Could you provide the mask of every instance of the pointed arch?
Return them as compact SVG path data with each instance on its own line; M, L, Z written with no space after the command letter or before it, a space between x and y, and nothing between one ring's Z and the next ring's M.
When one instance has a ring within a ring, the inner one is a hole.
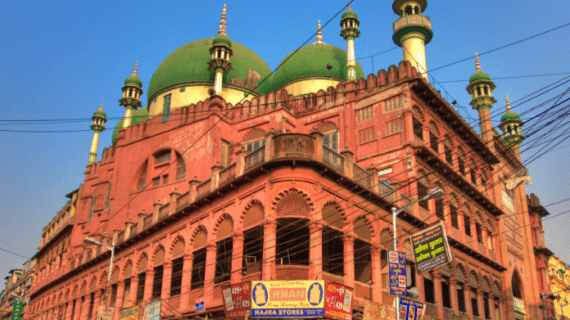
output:
M365 216L361 216L356 219L353 223L353 231L361 240L365 240L369 242L371 242L372 241L374 232L373 227L370 223L366 218Z
M435 122L436 121L431 120L429 123L429 127L430 131L436 135L439 139L440 133L439 125Z
M76 298L79 291L79 287L77 283L75 283L71 292L71 298L74 299Z
M461 263L457 263L455 267L455 274L457 278L457 281L462 282L460 283L465 283L467 279L466 278L466 272L465 268Z
M386 227L381 230L380 235L380 245L388 250L394 250L393 231L388 227Z
M258 128L254 128L250 130L244 135L244 136L241 141L243 143L259 139L264 138L266 133L264 130Z
M105 271L104 271L100 273L99 279L97 283L98 288L103 288L107 285L108 277L108 273ZM117 269L117 267L116 265L114 269Z
M524 300L524 297L522 287L522 283L521 279L520 274L516 267L514 268L511 280L511 287L513 295L513 297L518 298Z
M491 286L489 279L485 274L482 278L482 288L483 292L488 293L490 292Z
M321 211L322 216L322 220L326 222L328 225L338 229L343 230L346 223L346 216L343 209L339 204L334 201L328 201L323 207Z
M501 286L497 280L493 281L493 293L496 297L500 297L502 294Z
M112 271L111 278L111 284L114 284L118 282L120 278L121 273L120 270L121 270L120 266L115 266Z
M239 226L245 229L256 224L261 221L265 218L265 209L260 200L254 199L249 202L245 207L242 213L239 218Z
M325 120L315 125L312 130L315 131L317 131L323 133L323 134L332 131L337 131L337 125L331 121Z
M94 292L97 288L97 276L95 275L93 275L89 283L89 292Z
M477 289L478 287L479 289L480 285L479 277L476 271L475 270L471 270L469 274L469 282L472 287Z
M425 117L424 113L418 105L414 105L412 108L412 112L413 116L417 118L418 121L419 119L422 123L425 122Z
M137 273L141 273L146 271L148 264L148 257L146 253L144 252L140 254L138 259L137 260L136 267Z
M223 238L225 238L231 235L234 229L234 224L233 219L230 214L226 213L222 213L218 219L217 220L214 226L213 231L217 240L219 240Z
M194 250L195 250L203 246L207 243L208 237L208 233L206 227L201 224L196 227L192 233L190 243L191 243Z
M122 270L122 277L123 279L127 279L131 277L132 276L133 268L133 264L131 260L130 259L125 262L125 263Z
M185 243L184 239L182 235L177 235L179 236L175 237L170 246L169 255L173 258L177 257L181 255L185 252Z
M161 243L159 244L154 248L153 253L151 257L152 265L153 266L157 266L164 262L165 254L165 250Z
M312 211L312 203L309 198L306 194L294 188L287 190L280 193L279 194L273 203L273 209L278 217L289 216L298 216L309 217Z

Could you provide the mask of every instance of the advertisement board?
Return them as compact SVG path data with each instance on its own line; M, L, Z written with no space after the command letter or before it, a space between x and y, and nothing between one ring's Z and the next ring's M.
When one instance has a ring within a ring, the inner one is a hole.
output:
M205 307L204 298L202 297L195 299L195 312L200 312L205 311Z
M113 320L114 310L115 310L114 307L100 306L99 305L98 311L98 315L97 320Z
M12 313L11 320L19 320L21 319L21 315L23 303L23 301L19 299L13 303L13 308Z
M162 301L160 300L149 303L145 307L145 308L142 320L160 320Z
M354 292L352 288L339 284L328 281L326 281L324 314L325 318L344 320L348 320L352 319L352 304Z
M324 317L325 281L319 280L314 281L304 280L291 280L289 281L252 281L251 290L251 316L254 318L295 318Z
M122 320L139 320L139 307L137 306L129 308L121 310L120 309L119 315L119 319Z
M399 306L400 318L402 320L421 320L423 317L425 309L425 304L421 302L405 298L400 298Z
M246 282L222 287L222 292L225 309L225 313L226 319L242 319L246 317L249 313L251 309L250 301L251 291L251 282Z
M388 251L389 280L389 287L390 295L407 296L407 288L406 265L406 257L405 252L395 251Z
M396 320L397 316L396 309L392 306L385 305L380 303L368 300L365 300L363 316L362 320Z
M444 227L443 221L441 221L433 226L427 228L415 234L410 237L413 251L416 263L417 271L420 274L430 271L442 265L451 263L452 257Z

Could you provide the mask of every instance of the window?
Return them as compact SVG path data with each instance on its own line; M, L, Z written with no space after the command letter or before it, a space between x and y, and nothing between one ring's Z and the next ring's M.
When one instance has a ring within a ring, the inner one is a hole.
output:
M145 163L145 167L138 181L137 186L137 191L142 191L145 187L146 183L146 179L147 171L146 165Z
M453 205L450 205L450 214L452 226L458 229L459 229L458 218L457 209L458 208Z
M435 201L436 217L441 220L444 220L444 204L442 199L436 199Z
M479 316L478 306L477 301L477 293L475 290L471 290L471 298L472 310L472 314L475 316Z
M310 235L310 231L306 221L298 219L278 219L277 222L276 249L276 257L277 265L302 265L309 266L309 261Z
M233 246L233 242L231 237L224 239L217 242L216 263L214 283L218 283L230 280L231 276L232 258Z
M458 306L459 311L463 313L467 312L466 311L465 300L463 285L463 284L458 282L457 285Z
M171 159L171 151L169 150L164 152L163 152L155 156L155 165L161 164L165 162L169 162Z
M152 291L152 298L160 298L161 296L162 285L163 273L163 266L158 266L154 268L154 273Z
M344 276L344 248L343 233L329 227L324 227L322 231L322 271L328 273L340 276Z
M71 315L70 319L74 319L76 304L76 300L73 300L72 305Z
M207 249L203 248L199 250L193 252L194 257L192 269L191 288L193 290L198 288L202 288L204 285L205 270L206 256L206 250Z
M430 148L436 152L437 153L439 153L438 146L438 139L436 135L432 132L430 130L429 134L430 140Z
M96 198L94 195L91 200L90 208L89 212L88 221L90 222L92 219L94 209L94 205Z
M160 177L155 177L157 178L153 178L152 181L152 186L154 187L158 187L160 184Z
M424 290L426 304L427 303L435 304L435 299L434 284L432 280L424 276ZM431 279L431 274L430 277Z
M244 232L243 260L243 266L244 274L248 275L254 273L261 272L261 265L263 258L263 233L264 231L262 226L258 226L248 230Z
M167 175L163 175L162 178L162 182L163 186L164 184L168 184L169 180L169 176Z
M481 178L481 187L482 193L486 195L487 193L486 180L482 175Z
M424 184L422 182L418 181L417 183L417 187L418 199L421 199L427 196L428 194L428 187ZM428 204L428 200L422 200L424 201L419 201L419 206L424 209L427 210L429 210Z
M465 234L471 237L472 237L472 234L470 226L470 219L471 219L469 215L464 214L464 218Z
M441 281L442 287L442 296L443 304L444 308L452 309L451 298L449 282L449 278L444 276L442 276L442 283Z
M89 296L89 300L88 313L87 317L90 319L93 313L93 309L95 294L94 292L91 292Z
M170 120L171 108L170 110L171 94L169 94L164 96L164 100L162 116L162 122L165 122Z
M484 307L485 319L490 319L490 314L489 299L489 295L488 293L484 293L484 298L483 296L484 303ZM539 278L540 280L540 277Z
M111 182L109 182L107 193L105 205L105 208L108 209L110 205L110 196L111 186Z
M221 145L221 154L220 159L221 157L220 164L221 166L226 167L229 165L230 155L230 143L226 141L222 140Z
M415 117L412 118L413 127L413 131L414 135L422 141L423 141L423 134L422 123Z
M481 225L477 222L476 223L476 229L478 240L478 242L483 244L484 243L483 240L482 229Z
M111 287L111 296L109 304L109 306L113 307L115 306L115 302L117 294L117 284L113 284Z
M124 290L122 303L120 306L116 306L118 307L125 306L129 298L131 287L131 279L126 279L124 282Z
M358 239L355 239L354 244L354 263L355 281L371 284L371 275L372 271L371 264L371 245L368 243Z
M324 134L323 141L323 145L331 149L336 152L338 152L338 132L336 131L332 131Z
M183 257L173 260L172 264L171 283L170 292L170 296L175 296L181 293L181 286L183 267Z
M371 106L369 107L363 108L357 111L357 121L359 122L367 120L373 118L374 114L373 113L373 107Z
M136 304L143 301L144 296L144 292L146 276L144 272L138 275L138 282L136 298Z
M392 135L393 134L398 133L403 131L403 123L402 118L397 118L399 119L396 119L386 122L386 136Z
M359 143L362 144L368 142L369 142L375 139L374 136L374 129L375 128L372 127L359 131Z
M176 181L180 181L185 179L186 167L183 159L182 156L178 155L177 158L177 164L176 177Z
M471 180L472 184L476 185L477 184L476 179L476 169L473 167L472 166L470 172Z
M250 153L255 151L259 149L265 145L265 139L263 138L264 139L260 139L248 142L245 145L245 150Z

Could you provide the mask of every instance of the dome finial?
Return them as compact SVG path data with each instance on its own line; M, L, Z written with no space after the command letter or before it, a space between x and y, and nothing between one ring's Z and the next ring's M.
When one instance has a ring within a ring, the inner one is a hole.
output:
M351 8L351 4L349 1L347 9L348 11L352 11Z
M100 107L98 110L103 111L103 102L101 102Z
M224 4L224 5L221 17L220 24L219 28L218 35L226 35L227 37L226 26L226 4Z
M479 57L476 51L475 55L476 61L476 72L480 72L481 71L481 67Z
M136 60L134 69L132 75L133 76L137 76L138 64L138 60L137 62Z
M318 22L318 27L316 39L317 40L316 43L323 43L322 40L323 39L321 25L320 19Z
M511 110L511 105L509 99L508 94L506 94L506 108L509 113Z

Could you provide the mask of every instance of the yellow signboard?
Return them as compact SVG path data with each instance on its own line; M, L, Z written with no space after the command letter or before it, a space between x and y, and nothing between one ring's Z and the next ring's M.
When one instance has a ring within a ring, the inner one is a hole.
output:
M137 306L126 309L120 310L119 317L120 320L138 320L139 318L139 307Z
M252 281L251 292L251 306L252 311L251 316L254 318L291 318L324 317L325 285L325 281L316 281L292 280L290 281Z

